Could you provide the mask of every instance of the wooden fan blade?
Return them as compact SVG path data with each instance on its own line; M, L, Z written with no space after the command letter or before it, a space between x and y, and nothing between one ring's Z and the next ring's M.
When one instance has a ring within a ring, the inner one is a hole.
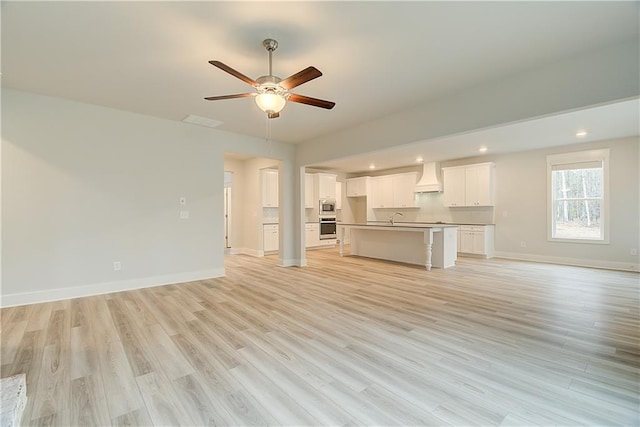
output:
M214 66L228 73L245 82L254 87L256 87L259 85L257 82L243 74L221 62L212 60L208 62Z
M311 66L299 72L288 77L279 83L280 86L287 90L289 90L309 81L322 76L322 74L319 70L312 66Z
M242 94L238 94L228 95L218 96L206 97L203 99L212 101L214 100L218 100L231 99L238 98L251 97L255 95L255 93L246 93Z
M279 113L268 113L268 118L271 119L277 118L281 116L280 115Z
M295 94L290 94L288 100L294 102L301 103L318 107L327 109L331 109L335 106L334 102L323 100L306 96Z

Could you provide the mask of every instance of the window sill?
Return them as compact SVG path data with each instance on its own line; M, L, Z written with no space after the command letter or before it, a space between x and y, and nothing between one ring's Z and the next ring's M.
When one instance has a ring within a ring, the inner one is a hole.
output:
M549 242L560 243L570 243L587 244L606 245L611 243L608 239L599 240L587 239L581 239L561 238L557 238L549 237L548 240Z

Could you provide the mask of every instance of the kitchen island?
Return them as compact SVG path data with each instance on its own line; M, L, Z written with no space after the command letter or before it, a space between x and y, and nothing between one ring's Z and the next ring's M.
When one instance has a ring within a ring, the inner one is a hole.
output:
M346 232L350 232L350 254L360 256L413 264L424 265L428 271L433 267L440 268L454 267L457 256L457 225L420 223L411 223L369 222L367 223L339 223L340 255L345 256L344 245Z

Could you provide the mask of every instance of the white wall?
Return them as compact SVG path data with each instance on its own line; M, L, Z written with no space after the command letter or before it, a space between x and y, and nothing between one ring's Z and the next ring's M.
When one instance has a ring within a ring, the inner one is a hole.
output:
M219 276L224 274L223 253L223 191L224 151L278 158L289 164L294 162L294 146L237 135L212 129L105 108L11 90L2 89L2 305L12 305ZM286 250L294 251L294 226L283 229ZM179 220L179 211L184 209L190 212L190 220ZM187 197L187 206L181 208L177 200L182 196ZM122 262L122 271L114 271L112 261ZM296 196L291 192L285 196L291 200Z
M630 249L640 247L640 212L638 208L640 196L640 171L639 156L640 140L636 137L518 153L488 158L496 162L496 218L495 241L496 255L501 256L564 263L637 270L639 265L639 257L630 255ZM589 150L597 148L610 148L610 244L596 244L551 242L547 240L547 180L546 155L551 154ZM519 247L522 241L526 242L526 248Z

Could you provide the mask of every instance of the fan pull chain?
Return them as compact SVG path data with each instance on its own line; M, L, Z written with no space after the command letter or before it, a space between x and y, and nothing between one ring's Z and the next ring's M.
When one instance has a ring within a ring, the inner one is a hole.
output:
M271 121L272 120L267 117L266 122L266 138L265 140L267 144L267 150L271 155L273 146L271 136Z
M271 138L271 122L269 118L267 116L266 123L266 142L269 142Z

